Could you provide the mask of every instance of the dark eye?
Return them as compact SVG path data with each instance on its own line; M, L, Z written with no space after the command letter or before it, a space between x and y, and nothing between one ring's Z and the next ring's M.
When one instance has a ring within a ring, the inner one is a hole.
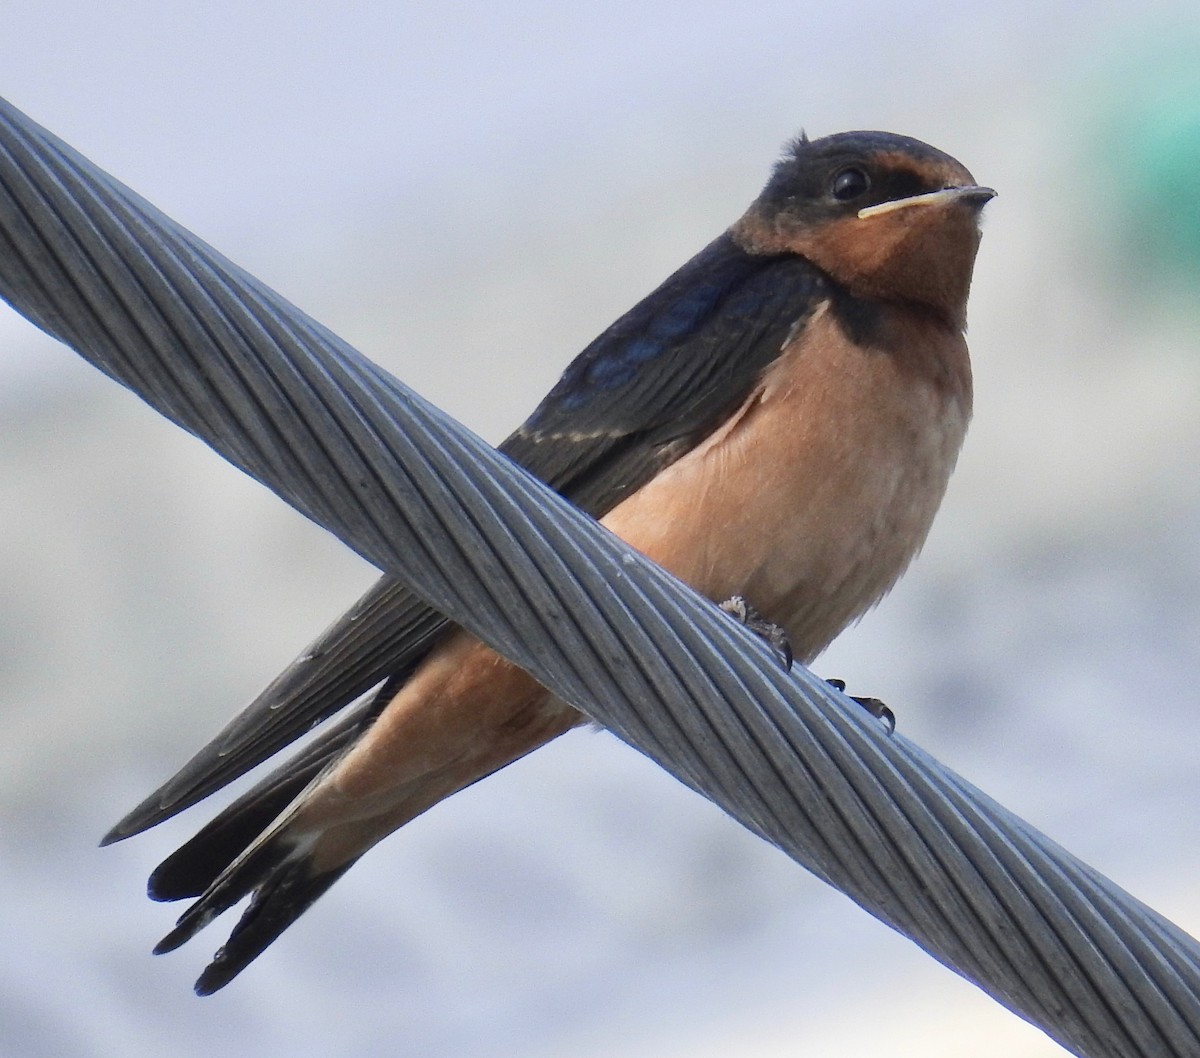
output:
M834 176L830 186L830 191L833 197L839 201L845 202L850 201L864 194L870 187L870 180L867 174L862 169L855 167L849 167L840 171Z

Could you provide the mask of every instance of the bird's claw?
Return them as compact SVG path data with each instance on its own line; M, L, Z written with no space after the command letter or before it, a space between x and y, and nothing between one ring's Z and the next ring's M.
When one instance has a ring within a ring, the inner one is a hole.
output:
M746 628L760 637L778 654L786 671L790 671L794 660L790 643L783 628L765 618L740 595L735 595L719 604L720 609L731 616Z
M896 719L894 713L882 700L872 697L864 697L850 696L852 700L866 710L869 714L883 723L889 736L894 733L896 726ZM825 681L840 692L845 692L846 685L844 680L833 678Z

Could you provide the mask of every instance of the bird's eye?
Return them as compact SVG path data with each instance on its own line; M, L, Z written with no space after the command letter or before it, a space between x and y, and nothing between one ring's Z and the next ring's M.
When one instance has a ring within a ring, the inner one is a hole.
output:
M866 172L856 167L848 167L840 171L834 176L830 185L830 192L837 201L847 202L859 197L870 188L870 180Z

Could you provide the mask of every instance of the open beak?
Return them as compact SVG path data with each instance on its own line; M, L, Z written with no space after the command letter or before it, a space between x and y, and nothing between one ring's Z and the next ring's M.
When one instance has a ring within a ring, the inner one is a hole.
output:
M931 205L938 206L960 201L979 209L997 194L992 188L975 185L965 185L895 200L887 201L861 209L857 215L859 219L866 219L906 208Z

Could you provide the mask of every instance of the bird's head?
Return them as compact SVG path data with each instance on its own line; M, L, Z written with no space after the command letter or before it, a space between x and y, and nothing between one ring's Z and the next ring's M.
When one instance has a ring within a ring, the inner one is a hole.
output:
M955 159L916 139L883 132L848 132L810 141L804 136L790 144L762 193L732 230L735 238L751 253L796 253L806 258L854 295L923 306L959 329L965 325L967 296L979 240L979 210L996 192L976 184L970 172Z

